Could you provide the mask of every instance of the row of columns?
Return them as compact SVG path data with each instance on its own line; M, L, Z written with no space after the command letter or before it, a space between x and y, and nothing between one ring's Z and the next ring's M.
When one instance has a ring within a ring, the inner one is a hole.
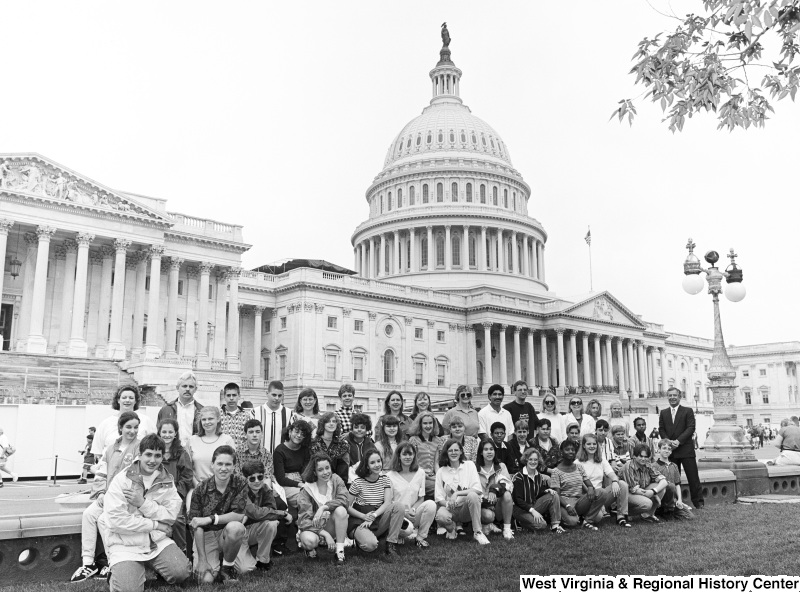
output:
M129 348L133 354L142 353L146 358L177 357L175 339L178 315L178 278L183 259L173 256L164 261L168 266L166 333L163 351L158 319L163 318L160 310L160 289L164 246L152 245L148 249L128 252L131 240L118 238L113 240L113 246L101 246L97 349L96 355L116 359L125 359ZM57 353L78 357L88 357L88 346L85 333L87 290L89 279L90 247L96 236L86 232L79 232L56 248L56 261L59 266L63 257L63 289L60 309ZM44 329L48 263L51 239L57 230L43 224L33 233L26 233L27 253L23 267L23 297L17 332L17 348L30 353L47 353L47 342ZM225 293L229 282L231 286L231 304L228 316L227 347L229 363L238 364L238 280L241 269L231 269L218 274L217 300L222 309L215 319L217 325L225 326ZM198 359L208 357L208 294L213 264L200 261L198 268L199 277L198 332ZM126 287L135 293L130 345L123 343L123 314L125 302L127 268L134 271L134 286ZM5 258L8 232L14 223L10 220L0 220L0 257ZM149 320L146 344L142 338L146 311ZM148 262L151 277L149 295L145 294ZM225 357L225 351L221 346L213 357ZM0 295L4 275L0 272ZM108 334L105 329L111 318Z
M555 350L550 357L552 343L547 331L500 324L498 334L499 377L492 376L492 332L496 325L492 322L483 322L483 350L484 384L498 383L508 385L508 357L506 349L507 331L513 330L513 350L512 367L515 380L522 376L521 359L521 331L526 330L528 380L529 385L539 384L542 388L550 388L551 369L548 365L548 357L555 358L557 373L557 385L562 386L617 386L620 392L630 391L640 395L659 390L656 366L656 350L661 361L661 389L667 388L667 368L666 351L664 347L646 346L641 340L559 328L555 330ZM583 367L582 378L578 373L578 353L577 339L580 332ZM538 330L539 336L540 365L537 372L535 365L535 334ZM477 357L476 346L473 354Z
M521 275L545 282L544 243L532 235L501 228L480 227L480 240L476 228L469 225L458 226L444 225L444 271L461 270L498 271ZM355 267L358 274L366 278L377 278L404 273L414 273L425 270L430 271L437 268L437 258L434 226L430 225L421 228L412 228L373 235L358 242L354 247ZM469 264L469 237L471 227L476 240L475 266ZM457 231L461 238L458 264L454 264L452 237ZM423 266L421 252L423 236L427 241L427 264ZM509 243L514 246L509 257L506 249Z

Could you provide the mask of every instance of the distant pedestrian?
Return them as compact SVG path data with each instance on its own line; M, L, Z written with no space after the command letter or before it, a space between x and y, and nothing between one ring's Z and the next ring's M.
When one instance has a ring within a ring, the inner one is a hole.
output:
M79 484L86 484L88 474L95 461L94 455L91 452L94 437L97 428L93 427L89 427L89 431L84 449L78 452L83 455L83 465L81 477L77 482Z
M10 470L6 469L6 464L8 457L15 453L16 449L9 441L2 427L0 427L0 487L3 487L2 474L5 473L11 477L13 482L18 481L18 475Z

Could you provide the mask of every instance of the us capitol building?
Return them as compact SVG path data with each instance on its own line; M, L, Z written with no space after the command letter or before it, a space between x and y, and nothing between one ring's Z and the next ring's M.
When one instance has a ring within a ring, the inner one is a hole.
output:
M570 392L582 393L584 403L596 396L607 406L612 399L630 400L634 413L653 413L666 405L665 389L674 384L687 393L686 404L711 414L712 405L706 372L712 355L713 340L671 333L658 323L645 321L606 290L570 302L558 297L547 282L547 231L529 210L531 189L513 164L508 146L492 127L474 115L461 99L461 70L451 61L448 36L430 76L432 97L420 115L408 122L390 143L382 168L365 192L370 216L352 232L353 271L320 262L291 261L284 265L242 270L241 257L248 248L241 226L168 211L166 200L113 189L37 154L0 154L0 253L4 258L0 323L6 360L52 355L52 365L66 358L115 360L134 380L152 391L174 397L174 380L185 369L195 369L200 381L199 399L214 404L221 386L232 380L244 385L244 397L261 402L268 379L283 379L291 407L300 388L313 387L320 396L322 409L336 407L338 386L347 381L356 385L358 406L377 416L387 391L398 388L408 399L423 389L436 401L451 400L456 384L467 383L483 393L495 381L507 386L522 377L533 387L557 392L562 412ZM740 423L777 423L783 417L797 414L800 341L728 348L737 373L737 411ZM0 403L19 402L8 389Z

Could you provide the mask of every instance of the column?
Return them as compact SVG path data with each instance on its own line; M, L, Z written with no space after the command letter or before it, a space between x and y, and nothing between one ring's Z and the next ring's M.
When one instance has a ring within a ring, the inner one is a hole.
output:
M109 335L109 321L111 305L113 267L114 263L113 259L115 252L113 247L106 245L99 249L103 258L101 270L100 285L100 295L98 311L97 332L97 340L95 354L96 357L105 357Z
M612 338L609 336L605 336L606 369L605 376L606 385L611 387L616 386L616 382L614 376L612 345Z
M668 364L666 351L665 347L658 348L660 354L661 364L661 369L662 385L661 390L665 392L669 387L667 373L667 368Z
M393 259L393 273L398 274L402 273L402 266L401 261L402 261L400 245L400 235L398 230L394 230L394 248Z
M462 250L461 261L461 270L470 270L469 255L469 226L463 226L461 250Z
M147 333L144 354L147 359L154 359L160 357L162 352L158 339L160 320L159 310L161 259L164 252L164 245L152 245L149 250L150 260L150 285L147 310Z
M637 386L635 376L634 358L634 354L633 341L629 339L627 342L627 358L628 364L627 363L628 374L628 390L636 394Z
M534 353L534 330L529 328L527 335L527 380L529 384L529 388L535 388L536 382L535 356ZM537 391L536 395L538 395Z
M530 260L531 268L531 275L534 279L538 279L538 263L537 259L538 245L538 241L532 237L531 252L531 262Z
M111 305L111 325L106 357L113 359L124 359L126 355L126 348L122 341L123 306L125 291L126 251L132 241L125 239L114 239L114 247L116 255L114 265L114 282Z
M536 244L536 251L537 273L537 279L543 282L543 276L542 253L542 245L539 241Z
M528 250L528 235L523 235L522 241L523 245L523 275L527 277L531 276L530 275L530 260Z
M446 225L445 228L445 271L451 271L452 267L452 250L451 233L451 229L450 225Z
M509 325L503 324L500 325L499 342L499 375L500 373L499 383L505 387L508 385L507 372L507 359L506 336L506 331Z
M216 294L214 316L214 325L210 330L210 334L213 339L213 359L222 361L225 360L225 351L227 307L228 277L226 271L218 269L216 276ZM287 360L288 364L286 371L287 376L290 372L289 367L297 363L293 356L289 356ZM292 314L293 306L288 307L288 314ZM276 377L280 372L276 365L275 372ZM295 323L292 318L291 323ZM275 355L274 348L273 349L273 355ZM291 321L287 319L287 323ZM276 362L279 358L275 358Z
M368 278L369 276L368 262L367 253L367 241L363 241L360 243L361 255L361 259L360 276L364 278Z
M624 358L622 338L612 338L616 340L618 368L617 373L619 390L621 396L627 391L626 385L627 383L624 366ZM612 373L613 371L613 365L612 367Z
M70 338L67 345L67 355L77 357L88 357L87 343L84 337L84 319L86 303L86 296L89 256L89 246L94 237L90 234L81 232L76 236L77 248L75 275L74 279L70 328L71 328Z
M17 344L15 349L18 351L25 351L25 343L29 334L31 315L30 315L35 275L35 268L36 254L39 240L37 235L32 232L25 232L24 237L26 245L26 255L22 257L23 261L21 269L22 284L23 286L22 291L21 302L19 306L18 325L16 333Z
M565 376L565 367L564 344L563 338L564 330L563 328L556 329L557 345L558 373L559 387L562 393L565 386L566 379Z
M370 279L378 277L378 273L377 266L378 268L377 257L377 241L376 237L370 237L369 262L369 267L368 276Z
M517 236L517 232L512 230L511 235L511 240L512 262L512 268L511 272L515 274L519 273L519 258L516 238Z
M521 358L520 337L521 327L515 325L513 336L513 377L513 382L522 378L521 365Z
M466 325L465 329L466 331L467 367L467 384L472 385L477 385L477 347L475 333L475 329L473 325Z
M0 261L5 261L7 246L8 233L13 224L13 221L8 219L0 219ZM0 269L0 299L2 299L4 276L4 271Z
M131 355L141 356L143 348L144 319L147 301L146 284L148 257L148 252L139 250L135 253L136 259L134 312L133 316L131 346Z
M177 357L176 344L177 322L178 287L180 268L184 261L182 258L175 257L171 257L169 261L168 289L167 302L167 312L164 347L164 353L167 358L173 359Z
M252 374L254 381L254 387L257 381L258 382L262 381L261 366L262 334L263 329L262 324L262 316L265 307L261 306L254 306L254 328L253 351L253 370Z
M227 338L226 342L227 350L226 358L228 365L226 369L236 371L240 369L239 348L239 322L238 283L242 268L230 268L228 275L228 280L230 287L229 292Z
M410 262L409 269L411 273L419 272L419 264L417 259L416 250L416 243L415 228L409 228L410 254Z
M566 382L571 386L577 386L579 385L577 370L577 346L576 344L577 332L571 331L569 334L570 339L565 358L565 368L564 367ZM566 386L566 384L562 384L561 386ZM566 366L568 362L569 367Z
M68 343L71 337L71 326L76 277L75 279L77 256L77 243L73 240L69 239L64 241L63 246L65 250L65 261L63 281L63 291L61 295L61 308L59 320L60 325L59 336L56 349L57 355L67 355Z
M487 267L487 247L486 243L487 237L487 226L481 226L481 237L478 252L475 253L478 258L478 266L477 266L480 271L486 271Z
M541 281L544 282L546 281L545 268L545 255L544 253L545 247L544 243L541 243L540 248L540 269Z
M647 393L647 375L645 354L643 342L638 340L637 345L637 349L639 365L638 364L639 372L639 393L643 395Z
M546 331L542 330L540 336L540 365L541 385L543 389L547 389L549 386L549 376L547 364L548 354Z
M47 342L43 335L43 326L47 276L47 270L50 240L56 229L48 226L43 225L37 227L38 242L31 308L29 331L26 348L26 353L47 353Z
M489 385L493 384L492 369L491 344L491 330L493 323L491 322L483 322L482 325L484 329L484 340L483 344L484 354L484 384Z
M651 383L650 390L652 392L658 391L656 370L655 355L654 356L655 348L651 346L648 350L648 359L650 367L650 373L649 375Z
M433 226L427 226L427 265L426 270L430 272L435 268L434 253L433 230Z
M385 270L386 243L386 235L382 233L380 236L380 244L378 256L378 265L379 267L377 277L380 278L384 277L386 275Z
M208 352L208 310L210 274L214 266L211 262L200 262L199 267L200 278L198 290L197 329L197 347L196 351L198 368L204 367L210 368Z
M433 386L437 385L437 371L434 354L435 334L435 321L427 320L427 338L428 376L428 382L429 386Z
M589 334L583 331L582 338L583 372L583 386L589 386L592 384L591 379L591 363L589 353Z
M593 334L594 342L594 355L595 385L601 386L605 384L603 380L602 365L601 361L600 336L599 334Z
M496 270L502 272L506 271L505 256L504 242L503 233L504 232L502 228L497 228L497 250L496 248L497 259Z

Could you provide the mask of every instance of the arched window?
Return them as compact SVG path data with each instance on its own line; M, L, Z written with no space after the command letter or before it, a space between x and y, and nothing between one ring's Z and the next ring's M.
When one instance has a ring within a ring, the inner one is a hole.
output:
M506 243L506 262L505 269L508 271L514 271L511 269L513 264L512 255L512 245L511 241Z
M451 238L451 249L452 265L457 266L461 265L460 256L461 258L461 240L460 236L454 235Z
M472 184L467 182L466 187L466 202L472 202Z
M411 186L409 189L409 205L415 205L415 186Z
M384 363L384 371L383 373L384 383L394 383L395 357L394 351L388 348L384 353L383 359Z
M436 266L445 266L445 253L444 236L440 234L437 237L435 243L436 251L435 255L436 259Z
M498 189L497 187L493 187L492 191L493 197L493 205L497 206L498 204Z
M442 143L444 138L441 130L439 130L437 139L440 144Z
M392 209L393 204L392 201L392 193L390 192L388 192L387 199L387 211L391 211Z
M406 240L406 252L405 257L406 269L410 269L411 267L411 240Z
M423 204L428 203L429 199L429 193L428 184L423 184L422 189L422 202Z
M417 138L416 139L416 145L419 146L420 146L421 142L421 135L418 134Z
M443 194L443 183L439 182L441 183L437 183L436 188L436 201L439 202L443 202L444 195Z
M401 187L397 191L397 206L398 208L402 207L403 203L403 192Z
M504 207L507 208L508 208L508 190L506 189L504 189Z
M458 201L458 184L454 181L451 185L451 201L456 202Z
M480 184L480 203L486 204L486 188L484 184Z
M380 213L382 214L384 210L384 199L382 195L380 197Z
M422 236L420 243L420 264L421 268L428 268L428 240L426 236Z
M469 239L469 265L476 265L475 260L476 260L475 253L475 248L476 246L475 241L475 236L471 236Z
M512 208L515 212L517 208L516 203L516 195L515 191L512 195Z

